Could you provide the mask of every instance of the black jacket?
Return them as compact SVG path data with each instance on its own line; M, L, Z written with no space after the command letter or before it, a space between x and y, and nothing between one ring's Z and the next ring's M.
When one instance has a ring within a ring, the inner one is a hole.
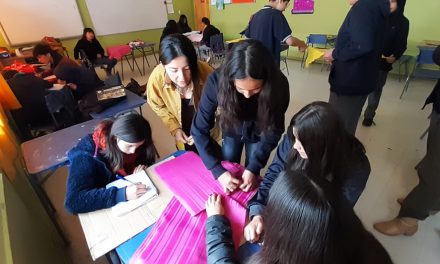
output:
M433 90L426 100L425 102L425 106L424 107L428 104L433 104L433 110L440 114L440 79L439 79L436 84ZM440 46L438 46L435 50L433 56L433 58L434 62L440 66Z
M409 31L409 20L405 17L403 13L405 1L403 0L398 1L398 10L391 14L386 28L385 35L385 40L383 54L384 56L388 57L392 55L398 60L403 54L407 48L407 39ZM389 64L386 60L382 58L381 61L381 71L392 71L392 64Z
M221 33L216 27L212 25L207 25L203 31L203 36L201 42L201 43L207 45L205 46L210 47L210 38L215 35L217 35Z
M234 258L234 246L232 238L232 230L228 219L221 215L215 215L208 218L205 225L206 231L207 261L208 264L236 264L240 263ZM346 225L341 225L346 234L345 236L353 239L345 242L353 244L348 250L348 253L353 260L349 263L368 264L391 264L392 262L391 258L383 247L372 234L365 230L359 234L354 234L349 232L351 226L361 225L359 220L352 210L349 217L354 219ZM362 230L363 228L356 227L357 230Z
M240 122L235 129L230 128L226 129L222 127L222 133L224 138L225 136L240 139L244 142L250 142L254 143L258 142L259 146L256 151L254 160L250 160L246 169L259 176L260 171L266 164L271 152L277 145L279 140L285 129L285 112L289 104L290 97L289 92L289 84L286 77L278 70L277 84L275 84L275 91L280 93L276 98L283 98L278 103L277 111L274 115L275 123L274 129L267 131L261 135L258 128L259 127L257 118L258 104L258 94L246 99L240 93L238 96L241 107L247 107L238 113ZM218 98L220 78L219 73L220 69L216 69L208 78L205 85L199 105L199 109L194 116L191 132L195 142L199 154L205 165L213 174L217 178L226 171L221 164L222 159L218 144L210 137L210 131L214 126L218 104Z
M79 59L80 52L82 49L85 53L88 59L93 62L97 59L97 55L99 54L103 57L105 53L103 48L100 43L96 38L92 41L91 42L84 38L81 38L77 43L74 49L74 55L75 59Z
M261 215L267 203L270 189L281 171L285 169L286 160L293 148L293 144L288 136L284 136L282 141L279 145L273 160L267 171L265 176L260 184L257 194L252 198L248 205L249 209L249 216L252 217L256 215ZM371 171L369 160L363 152L359 152L357 155L353 155L353 161L347 164L347 176L345 181L339 187L347 201L354 207L354 206L362 193L365 187Z
M379 64L383 48L385 28L390 11L390 4L388 0L362 0L354 4L348 13L338 33L336 44L333 54L334 59L329 77L330 90L338 95L351 96L366 95L373 91L377 86L379 70Z
M191 32L192 30L189 26L188 24L180 23L179 22L177 23L178 33L184 34L183 33Z
M48 93L48 89L52 87L52 84L42 79L37 77L33 74L25 74L19 73L7 81L8 84L22 106L23 108L13 111L14 118L16 117L22 120L16 120L18 126L28 124L36 126L50 123L52 119L46 105L45 97Z

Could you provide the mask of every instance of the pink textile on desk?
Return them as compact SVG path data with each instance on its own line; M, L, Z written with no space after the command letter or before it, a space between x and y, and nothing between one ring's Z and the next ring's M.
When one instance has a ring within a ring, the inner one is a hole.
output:
M194 34L190 34L186 37L192 41L190 42L201 42L202 38L203 38L203 34L199 34L198 33Z
M107 53L110 59L117 58L115 59L120 59L125 55L131 54L132 50L129 45L119 45L115 46L109 47L107 49Z
M180 156L156 167L155 170L159 176L174 194L183 206L187 209L191 216L195 216L205 209L205 202L212 193L224 194L223 189L218 181L214 179L212 173L207 169L198 155L193 152L188 152ZM240 179L244 169L238 164L235 165L229 162L222 162L222 166ZM235 201L239 201L241 196L245 196L244 199L253 192L246 193L237 191L230 195Z
M146 239L133 255L130 260L130 264L152 263L198 264L207 262L205 222L207 218L205 210L193 218L180 203L176 198L173 198L159 219ZM227 196L223 196L222 200L225 208L225 214L231 224L233 241L236 249L239 247L246 219L246 209L233 199Z

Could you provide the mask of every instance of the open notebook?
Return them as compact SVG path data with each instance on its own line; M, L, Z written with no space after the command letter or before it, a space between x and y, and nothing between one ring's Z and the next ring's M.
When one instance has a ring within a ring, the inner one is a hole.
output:
M120 216L132 211L152 199L158 196L158 191L145 171L141 171L141 172L124 177L128 180L119 179L106 185L107 189L112 187L123 188L127 186L132 184L131 182L137 183L139 182L147 186L147 192L143 195L137 199L119 203L112 207L112 214L116 216Z

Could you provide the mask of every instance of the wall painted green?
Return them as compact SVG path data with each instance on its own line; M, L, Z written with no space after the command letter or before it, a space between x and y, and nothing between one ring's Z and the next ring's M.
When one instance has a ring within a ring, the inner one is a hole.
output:
M150 42L158 43L163 29L155 29L153 30L148 30L133 32L103 36L97 36L100 42L104 48L109 46L127 43L132 40L139 39ZM175 13L167 15L169 19L174 19L177 21L180 15L179 12L186 15L190 26L193 27L194 23L194 8L192 0L173 0ZM78 7L85 27L93 27L93 23L87 8L86 1L84 0L77 0ZM73 49L76 44L77 39L71 39L69 40L63 40L63 44L68 50L71 55L73 54ZM0 34L0 47L7 47L9 48L6 42ZM145 19L149 19L146 16ZM105 12L105 9L102 10Z
M349 9L348 0L315 0L315 13L310 15L294 15L290 14L292 3L284 13L292 29L294 35L304 40L308 34L314 33L337 34L339 28ZM410 28L409 41L407 54L417 55L417 50L416 46L421 40L432 39L440 40L440 16L437 14L440 9L440 1L434 0L409 0L406 5L405 14L410 21ZM224 10L218 10L213 7L210 10L212 23L224 33L225 39L231 39L239 37L239 33L245 28L251 15L257 11L269 1L267 0L258 0L254 4L238 4L226 5ZM296 57L300 54L292 49L289 52Z

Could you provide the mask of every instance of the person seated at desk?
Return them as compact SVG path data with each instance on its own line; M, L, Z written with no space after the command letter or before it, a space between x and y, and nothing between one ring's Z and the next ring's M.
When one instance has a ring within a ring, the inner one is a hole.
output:
M96 88L104 85L103 81L99 79L95 72L82 65L78 65L78 63L67 58L66 58L55 68L54 73L58 79L58 83L63 85L67 85L71 89L76 100L80 100L89 92Z
M244 228L257 240L267 226L264 222L262 214L267 203L268 197L273 184L281 171L287 168L295 170L305 170L308 174L318 175L335 186L346 200L348 204L354 207L365 187L371 171L370 164L363 145L359 140L346 131L341 119L331 105L325 102L313 102L303 108L293 116L287 129L287 133L279 145L273 160L261 182L257 193L248 204L249 210L250 223Z
M182 14L179 18L179 20L177 24L178 30L178 32L182 34L185 33L190 32L193 30L189 27L188 22L186 15Z
M164 38L160 45L160 53L159 57L161 64L157 65L151 74L147 84L147 88L146 92L148 103L154 112L160 117L171 133L175 138L178 149L196 150L191 143L190 133L191 123L198 106L204 85L210 73L213 72L213 68L204 62L198 61L196 52L190 40L186 37L180 34L174 34ZM212 132L214 139L220 139L218 129Z
M179 33L178 27L176 21L172 19L168 21L165 28L163 30L162 34L160 38L160 42L162 42L163 38L169 35Z
M304 171L286 171L281 173L271 189L267 206L264 215L267 226L261 250L249 258L246 263L310 264L334 263L343 264L384 264L392 263L390 256L384 248L371 233L366 230L350 205L345 204L345 199L341 199L339 192L326 182L310 177ZM219 263L228 264L239 263L234 257L234 247L230 222L224 215L221 196L213 193L206 202L207 221L206 227L207 264ZM249 238L249 233L244 235Z
M74 55L75 59L78 59L82 56L81 51L83 51L92 64L96 66L105 66L105 70L107 75L111 75L113 67L117 64L117 59L111 59L104 54L104 50L99 41L96 39L94 31L90 28L85 28L83 31L83 35L81 39L77 43L74 49Z
M56 68L63 58L61 54L56 51L52 50L50 46L46 44L42 43L39 43L33 47L33 56L38 59L38 61L42 64L49 65L50 69L42 72L40 77L46 77L52 75L53 75L53 70Z
M215 35L217 35L221 33L219 29L218 29L214 26L210 24L210 20L206 17L203 17L202 20L201 19L204 28L203 31L203 36L201 42L201 44L206 46L209 47L210 47L210 38Z
M23 108L11 111L12 116L13 116L19 130L25 140L32 138L29 131L28 126L34 127L47 125L52 122L51 116L46 106L45 96L47 95L48 89L52 87L52 84L36 76L32 73L23 73L12 70L3 70L2 74L16 97Z
M72 149L68 152L69 168L69 174L67 182L67 190L65 200L65 208L73 214L84 213L112 207L118 203L136 199L143 195L147 190L145 184L134 184L120 189L112 187L106 190L105 186L109 183L116 180L117 176L124 177L141 171L155 163L156 153L149 122L137 113L130 113L117 117L114 121L105 120L100 123L92 134L86 136Z

